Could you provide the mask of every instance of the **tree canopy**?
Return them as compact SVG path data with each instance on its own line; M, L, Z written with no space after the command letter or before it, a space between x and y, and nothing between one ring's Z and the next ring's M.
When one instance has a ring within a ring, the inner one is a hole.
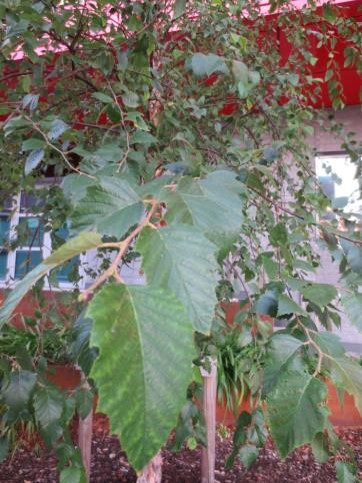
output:
M360 214L335 210L326 218L331 203L315 176L310 140L317 124L334 133L360 175L360 143L325 111L314 109L326 85L334 110L345 107L339 63L361 69L361 31L343 9L330 3L318 8L313 1L299 9L289 0L272 1L267 10L257 1L83 1L0 1L1 25L0 83L2 131L1 190L3 200L22 190L34 194L38 181L52 179L37 192L44 200L37 211L49 232L68 222L71 237L17 284L0 310L0 325L5 324L24 295L54 269L86 250L96 249L101 260L92 284L79 295L82 322L91 319L86 336L99 351L89 374L99 392L100 408L110 416L111 429L118 435L132 465L139 471L166 441L177 420L194 376L192 369L215 352L220 302L234 297L231 280L239 280L247 301L240 319L240 345L254 350L248 381L254 413L239 418L232 461L238 454L247 467L264 443L265 420L281 456L308 442L319 456L328 438L335 442L327 417L325 378L330 378L340 391L353 394L362 412L362 369L347 353L331 328L340 326L340 303L357 329L362 329L361 262ZM59 411L58 393L33 391L42 382L19 364L18 372L6 384L2 397L11 410L15 385L21 385L23 402L36 397L35 419L50 431ZM321 250L329 250L340 271L339 288L313 281L313 275L320 263ZM130 259L140 259L145 285L125 285L119 268ZM320 48L329 51L327 70L320 79L313 68ZM271 333L265 315L285 320L285 329ZM341 61L335 57L337 35L345 44ZM278 47L283 40L289 46L286 57ZM51 438L52 445L61 441L61 435ZM48 421L43 412L51 408Z

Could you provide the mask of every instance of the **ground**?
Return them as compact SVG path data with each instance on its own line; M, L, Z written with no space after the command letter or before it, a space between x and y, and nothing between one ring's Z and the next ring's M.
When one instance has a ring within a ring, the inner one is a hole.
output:
M333 460L321 465L316 463L310 450L306 447L300 448L294 452L282 463L277 452L269 440L252 469L247 474L238 463L231 471L225 471L223 467L225 459L230 452L231 446L231 438L222 439L218 438L217 447L216 482L223 483L249 483L253 482L272 483L296 482L321 483L336 483ZM95 431L92 448L92 472L91 483L135 483L136 475L129 466L125 455L121 450L117 439L108 435L102 431ZM56 459L50 451L37 456L30 448L20 448L12 458L8 458L0 467L0 482L13 483L57 483ZM173 453L163 450L164 465L162 483L198 483L200 479L200 450L193 451L186 449L179 453ZM361 478L362 474L362 454L358 454L362 446L362 429L340 430L339 433L344 440L352 446L355 451Z

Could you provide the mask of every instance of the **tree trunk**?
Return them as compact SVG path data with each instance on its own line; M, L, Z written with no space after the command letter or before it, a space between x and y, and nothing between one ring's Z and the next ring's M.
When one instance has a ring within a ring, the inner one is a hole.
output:
M161 452L158 452L152 460L145 467L139 475L136 483L161 483L162 471L162 459Z

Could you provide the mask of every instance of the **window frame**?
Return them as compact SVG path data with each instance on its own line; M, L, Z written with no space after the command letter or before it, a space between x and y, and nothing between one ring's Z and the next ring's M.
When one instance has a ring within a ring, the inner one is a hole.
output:
M5 278L0 278L0 289L13 289L23 278L15 278L16 268L16 256L18 252L25 251L41 252L42 256L42 260L46 259L52 252L52 248L51 231L44 230L43 235L42 246L34 246L22 245L13 250L7 248L6 245L0 245L0 250L5 248L7 252L6 273ZM0 217L6 216L9 220L9 232L8 237L9 243L16 240L17 236L17 226L19 226L20 219L27 218L38 217L31 210L27 211L21 211L21 192L20 192L12 198L12 206L7 210L0 211ZM80 278L78 282L58 281L57 285L51 284L49 278L45 276L43 290L48 291L69 291L77 288L81 291L85 290L87 286L87 275L84 269L84 264L88 262L86 254L80 254L78 269ZM48 179L43 182L36 185L35 189L40 189L55 181L52 179Z

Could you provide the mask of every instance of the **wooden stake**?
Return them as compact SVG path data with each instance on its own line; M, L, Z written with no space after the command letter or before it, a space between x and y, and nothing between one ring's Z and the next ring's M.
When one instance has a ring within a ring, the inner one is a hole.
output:
M91 465L91 451L93 428L93 405L88 415L83 420L79 415L78 432L78 443L80 450L82 458L83 465L86 473L88 483L90 479ZM83 388L89 389L90 387L83 373L82 374Z
M201 463L201 483L214 483L215 479L215 450L216 428L216 406L217 384L217 365L216 360L210 358L209 361L211 368L209 373L205 369L201 368L201 374L203 378L203 411L206 427L206 434L207 448L202 448Z
M142 471L138 476L137 483L161 483L162 473L162 459L161 452L158 452L155 456Z

